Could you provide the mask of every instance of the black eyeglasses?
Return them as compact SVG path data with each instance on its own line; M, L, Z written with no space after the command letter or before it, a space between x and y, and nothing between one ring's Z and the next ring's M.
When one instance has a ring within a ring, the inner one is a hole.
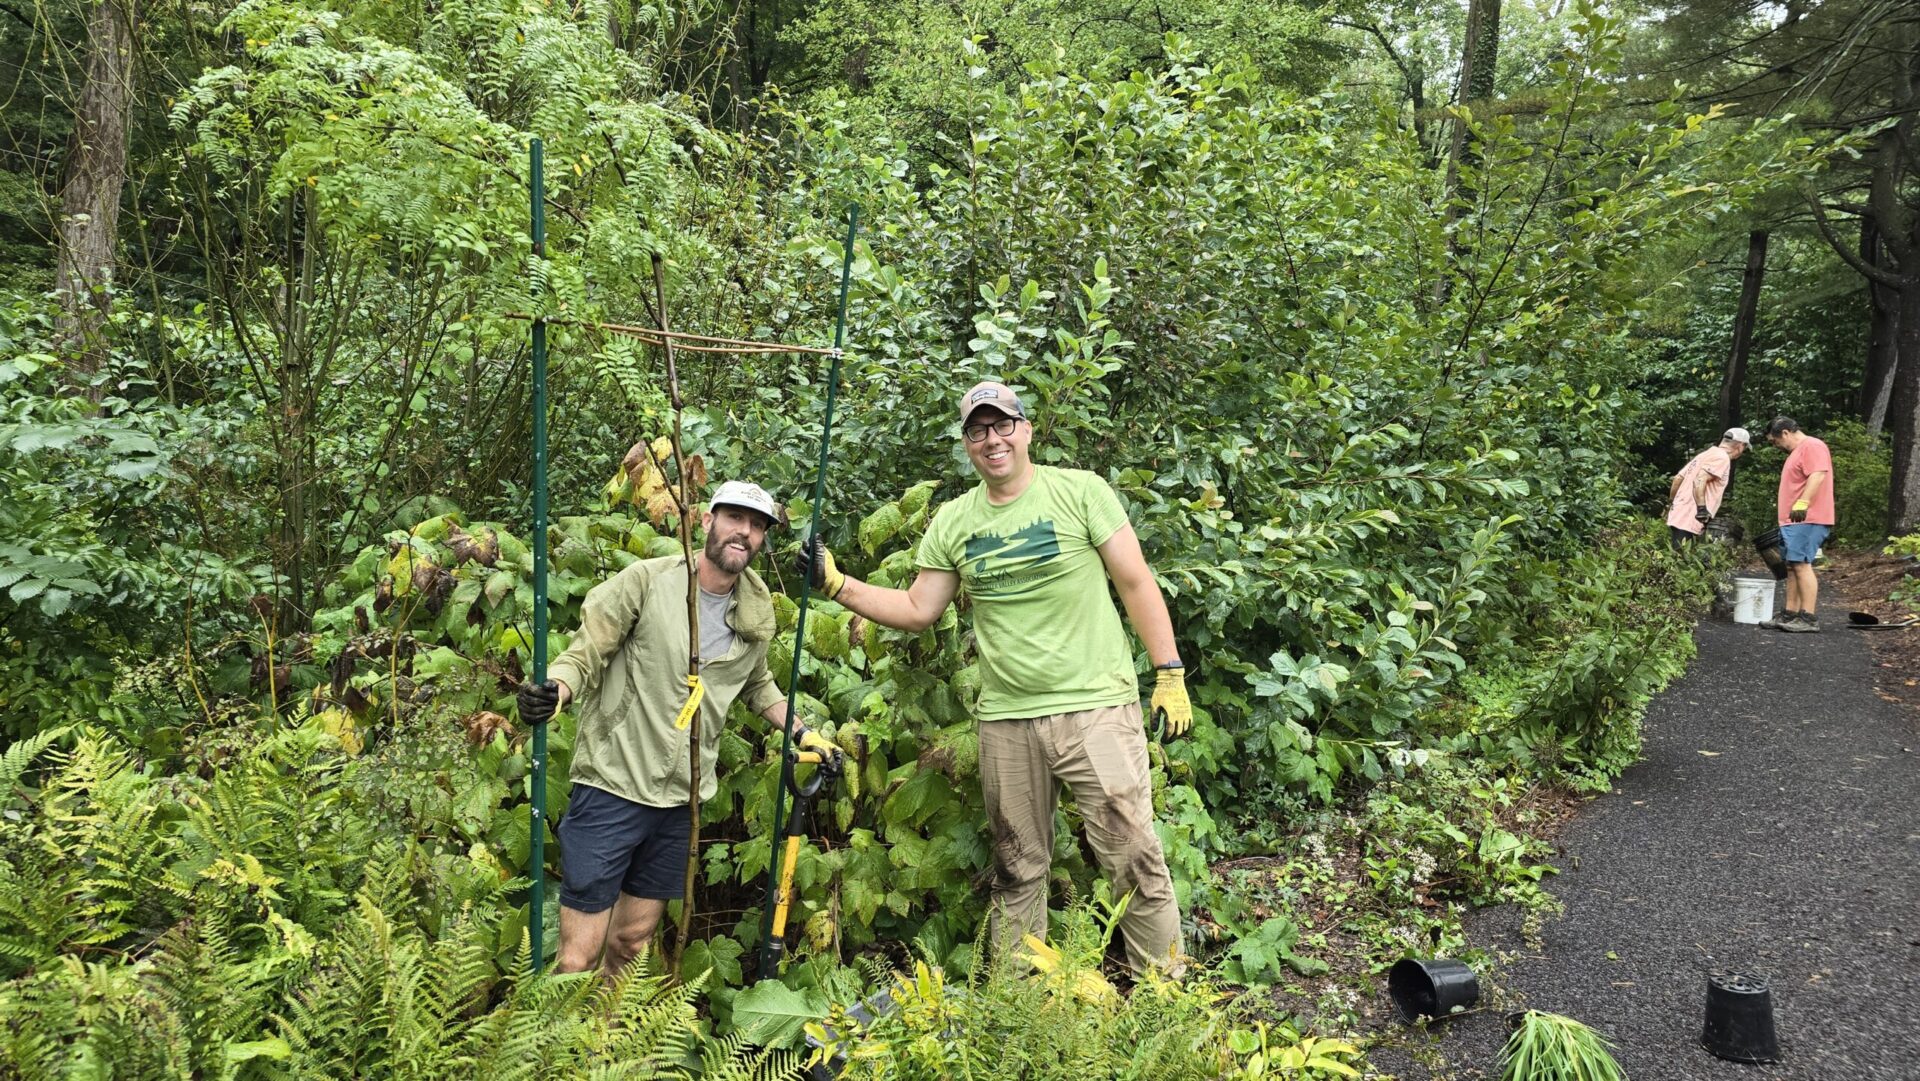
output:
M1005 437L1012 434L1019 418L1003 417L988 424L978 424L966 426L963 430L966 440L971 443L984 442L989 426L995 434Z

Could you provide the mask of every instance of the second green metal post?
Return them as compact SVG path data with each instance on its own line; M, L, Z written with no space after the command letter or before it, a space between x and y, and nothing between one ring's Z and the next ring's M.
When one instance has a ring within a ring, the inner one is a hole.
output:
M548 544L547 435L547 348L545 323L537 314L532 323L532 373L533 507L532 544L534 557L533 652L533 679L536 684L546 681L548 620L547 601ZM530 831L529 870L532 882L529 922L532 969L538 974L544 965L544 912L545 894L544 847L546 796L547 727L544 723L534 726ZM544 188L542 139L534 137L530 146L532 249L535 262L544 260ZM535 266L535 283L542 281L545 273Z
M772 852L768 866L769 884L761 925L761 948L758 978L767 979L777 975L777 955L770 943L782 839L785 796L794 768L791 758L792 734L805 641L806 622L811 591L809 582L802 578L787 701L788 724L782 739L781 781L776 787L776 801L771 838ZM823 518L825 483L844 336L851 269L854 255L860 206L850 203L834 341L822 434L810 509L809 536L803 543L818 535Z

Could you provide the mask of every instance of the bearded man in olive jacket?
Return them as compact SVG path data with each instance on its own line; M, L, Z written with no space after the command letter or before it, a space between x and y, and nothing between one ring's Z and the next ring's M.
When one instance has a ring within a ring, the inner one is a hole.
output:
M691 570L681 555L638 561L592 589L584 599L581 626L543 684L526 684L519 693L520 714L527 724L543 723L571 701L580 703L568 807L557 828L562 863L558 972L577 972L599 965L608 976L617 973L653 939L668 901L682 895L690 832L691 773L687 733L675 724L688 695L689 627L686 599L689 573L698 579L702 698L695 723L700 724L700 800L713 797L721 729L735 699L781 728L787 724L786 702L765 663L776 620L768 586L748 566L780 519L779 507L759 485L735 481L718 487L702 520L706 541ZM794 741L816 750L833 751L822 737L796 725Z

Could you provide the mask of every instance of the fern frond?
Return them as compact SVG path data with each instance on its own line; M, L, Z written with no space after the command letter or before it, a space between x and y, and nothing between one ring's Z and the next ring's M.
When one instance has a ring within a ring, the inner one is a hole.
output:
M0 797L13 790L32 761L50 746L69 732L70 728L65 726L44 731L16 742L0 755Z

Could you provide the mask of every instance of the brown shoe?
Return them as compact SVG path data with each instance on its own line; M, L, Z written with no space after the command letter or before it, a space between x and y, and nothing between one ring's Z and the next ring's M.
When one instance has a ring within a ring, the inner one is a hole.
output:
M1800 613L1797 619L1782 621L1778 629L1788 632L1797 633L1818 633L1820 629L1816 617L1809 613Z
M1757 626L1762 629L1775 630L1781 629L1784 623L1795 620L1799 617L1800 613L1792 610L1786 610L1779 616L1761 621Z

